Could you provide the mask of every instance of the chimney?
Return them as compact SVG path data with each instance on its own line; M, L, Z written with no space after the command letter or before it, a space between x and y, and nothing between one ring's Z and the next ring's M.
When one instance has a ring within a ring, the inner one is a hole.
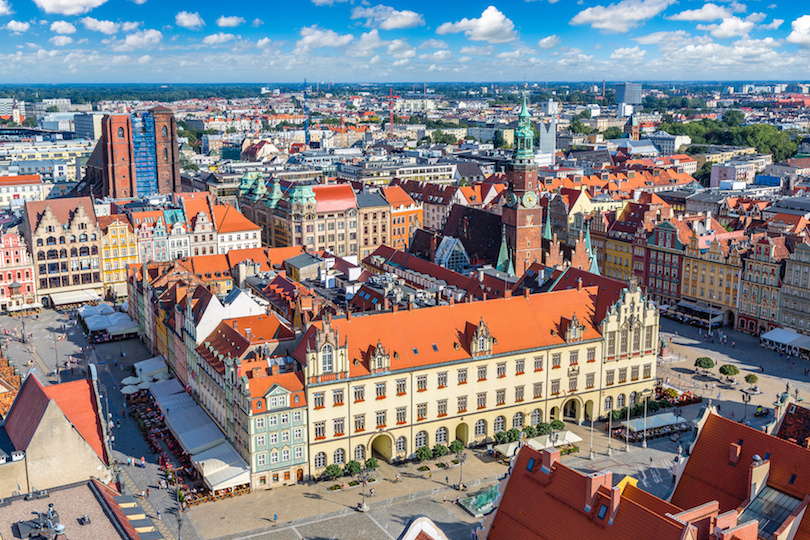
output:
M483 293L482 300L484 303L487 299L487 294L485 293Z
M711 229L711 211L707 211L706 213L706 217L705 228L708 233Z
M529 288L524 288L523 293L524 291L524 296L525 298L529 298L530 294L530 292Z
M234 320L233 323L233 329L237 331L238 331L238 321Z
M245 335L248 340L248 341L252 341L252 332L251 328L245 328Z
M683 216L684 215L680 214L678 216L678 221L682 222L683 220Z
M555 449L544 449L542 453L542 469L546 474L550 474L551 470L553 466L560 458L560 451Z
M612 486L612 473L608 472L596 472L586 476L585 502L584 507L586 512L590 512L597 491L601 485Z
M352 317L352 311L349 309L347 309L346 312L346 317L348 321L350 321Z
M512 294L512 293L511 289L505 288L507 289L504 289L503 297L506 298L511 298Z
M638 202L640 198L641 194L641 191L637 189L638 190L634 190L633 196L634 202Z
M622 490L619 486L611 488L610 501L610 515L612 520L615 515L621 499Z
M729 463L736 465L738 462L740 457L741 449L740 445L736 443L731 443L729 451Z
M451 306L455 304L455 298L453 294L452 293L449 297L449 305L451 305Z
M409 300L407 304L408 308L408 311L413 311L413 302L412 302Z
M275 363L270 365L270 369L271 375L278 375L280 372L280 365Z
M577 290L580 291L582 290L582 279L583 278L579 277L577 279Z
M395 313L398 312L399 308L399 304L398 303L394 303L392 307L392 311Z

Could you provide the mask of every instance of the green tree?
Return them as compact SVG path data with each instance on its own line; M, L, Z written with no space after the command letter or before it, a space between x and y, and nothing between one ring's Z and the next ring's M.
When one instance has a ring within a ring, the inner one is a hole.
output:
M492 142L494 147L497 148L501 148L503 147L505 143L503 135L503 132L500 130L496 130L493 136L493 138Z
M726 126L733 127L739 127L745 120L745 116L741 111L737 110L731 110L724 113L722 121Z
M436 444L433 449L432 454L433 452L433 457L441 457L445 455L449 452L448 447L442 444Z
M325 468L323 475L328 479L333 480L339 477L343 474L343 471L338 464L330 464Z
M623 137L624 133L622 129L614 126L606 129L603 133L603 139L618 139Z
M720 366L719 371L722 375L733 378L735 376L739 373L739 369L734 365L730 364L727 364Z
M703 369L709 370L715 367L715 363L711 358L707 357L700 357L695 360L694 366Z
M33 117L29 116L24 119L22 123L22 126L29 127L37 127L37 122L35 117Z
M495 433L494 438L496 443L499 444L504 444L508 442L509 442L509 438L506 432L504 431L500 431L502 432Z
M512 428L506 432L509 442L514 442L519 440L520 436L520 430L516 428Z
M712 163L706 161L697 172L692 176L705 187L709 187L711 176Z
M418 461L422 462L433 457L432 450L426 446L422 446L416 450L415 456Z
M347 462L344 468L345 474L348 476L352 476L360 474L362 471L362 465L358 461L352 460Z
M758 381L758 376L752 373L750 373L745 376L745 380L748 384L753 385L755 385Z
M589 119L592 117L590 109L585 108L574 116L577 119Z
M551 431L551 424L542 422L537 425L537 431L538 435L548 435Z
M558 419L551 422L551 428L554 430L561 430L565 429L565 424L560 420Z
M367 470L371 471L375 470L379 467L379 463L377 459L373 456L366 459L364 465Z
M55 112L59 112L59 108L57 106L53 105L46 107L46 112L50 113Z
M449 448L450 452L455 453L459 452L463 450L464 446L463 442L457 439L453 441L450 444Z
M578 119L574 119L570 124L570 128L572 132L580 134L590 134L593 130L585 125Z
M538 431L537 430L534 426L528 425L523 428L523 430L528 438L532 438L537 436Z

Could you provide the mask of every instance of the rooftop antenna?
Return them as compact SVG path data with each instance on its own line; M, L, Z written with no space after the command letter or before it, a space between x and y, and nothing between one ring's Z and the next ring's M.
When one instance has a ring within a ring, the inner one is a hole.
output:
M304 94L303 92L304 100L305 126L305 142L308 150L310 143L309 118L308 93L307 82L305 78L304 83Z

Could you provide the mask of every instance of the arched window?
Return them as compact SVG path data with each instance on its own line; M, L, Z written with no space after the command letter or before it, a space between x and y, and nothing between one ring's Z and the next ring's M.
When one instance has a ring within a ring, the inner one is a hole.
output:
M83 233L79 235L79 242L87 242L88 239L87 234Z
M37 247L42 247L44 243L42 238L38 238L36 242Z
M324 452L319 452L321 453L316 454L314 460L314 467L317 468L324 468L326 465L326 456Z
M355 447L354 452L354 460L357 461L361 461L361 462L365 460L365 448L363 445L359 445Z
M37 255L37 260L44 260L46 259L45 252L43 251L39 251Z
M161 133L163 137L169 136L168 135L168 130L166 126L162 126Z
M61 244L65 244L66 242L66 238L63 236L62 235L59 239L59 243Z
M519 412L518 412L514 414L512 423L512 427L515 428L519 429L523 427L524 425L524 417L523 413Z
M58 257L58 251L54 249L50 250L48 250L47 255L47 259L57 259Z
M426 431L421 431L416 434L415 440L415 448L420 448L428 445L428 437Z
M498 416L495 420L493 424L493 427L494 433L498 433L504 431L505 429L505 417L503 416Z
M54 237L51 236L46 239L46 244L49 245L55 245L57 242L55 237Z
M399 452L405 452L407 448L407 444L405 436L401 436L396 439L396 451Z
M446 444L448 436L448 430L444 427L440 427L436 433L436 441L435 439L436 444Z
M69 240L72 243L76 242L76 236L74 235L70 235Z
M486 427L486 421L482 419L477 421L474 427L475 436L486 436L487 432Z
M542 422L542 412L540 409L536 409L532 411L530 419L532 425L536 425Z
M345 462L345 451L341 448L342 449L337 449L334 453L334 460L333 460L335 464L344 464Z
M119 127L118 130L118 138L124 138L124 131L123 127Z
M611 396L609 396L605 398L604 409L606 411L611 411L613 408L613 401Z
M479 338L478 345L479 351L484 351L485 349L485 338L482 334Z
M91 255L97 255L98 253L98 247L94 245L92 246L91 247Z
M97 237L95 233L92 233L90 236L90 241L96 241L97 239Z
M79 248L79 255L82 256L88 256L89 254L89 248L85 246Z
M331 372L333 369L333 349L331 345L327 344L322 348L322 372Z
M60 259L63 258L67 258L67 250L63 248L63 249L60 250L59 255Z
M169 157L168 156L168 149L164 148L163 151L163 159L168 161Z
M625 396L624 394L620 394L617 398L617 407L622 409L625 405Z
M78 256L78 252L77 248L73 247L75 248L71 248L70 252L70 256L72 257L76 257Z
M636 404L637 402L637 394L634 390L634 392L631 392L629 397L631 406Z

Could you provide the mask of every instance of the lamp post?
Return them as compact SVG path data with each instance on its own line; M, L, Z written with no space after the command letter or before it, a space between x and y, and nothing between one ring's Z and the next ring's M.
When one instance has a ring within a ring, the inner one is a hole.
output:
M11 297L16 299L20 301L21 308L20 313L20 318L22 325L22 337L21 341L24 343L27 343L27 338L25 322L25 316L22 309L22 305L24 305L24 298L22 297L21 290L22 285L16 280L10 284L9 287Z
M629 440L629 436L630 409L629 405L625 408L627 408L627 425L625 430L626 434L626 439L625 452L629 452L630 451Z
M644 429L642 447L647 449L647 404L648 398L652 393L651 389L646 389L641 393L644 398Z
M590 447L588 459L592 461L596 458L595 457L593 449L593 428L594 424L593 417L593 409L591 410L590 419Z
M459 485L459 489L461 489L463 482L463 464L467 458L467 453L460 449L456 454L456 458L458 459L460 468Z
M56 375L57 383L61 383L61 377L59 369L58 350L58 343L59 337L57 333L52 334L52 339L54 340L55 360L55 371Z
M359 474L358 479L362 486L362 503L359 508L359 512L368 512L369 508L365 501L366 495L365 489L368 481L370 477L370 473L366 468Z
M612 456L612 450L611 446L612 438L612 409L608 412L609 422L609 435L607 451L607 456Z
M747 407L752 398L750 394L747 392L743 392L742 398L745 405L744 406L744 416L743 420L747 419Z

